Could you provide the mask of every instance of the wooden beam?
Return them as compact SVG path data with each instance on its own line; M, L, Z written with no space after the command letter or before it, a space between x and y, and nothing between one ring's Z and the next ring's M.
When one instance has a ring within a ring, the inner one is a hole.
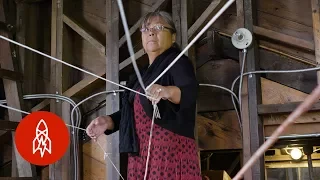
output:
M51 36L51 55L59 59L63 59L63 10L64 0L53 0L52 3ZM49 178L53 180L66 180L71 179L71 173L74 172L73 166L70 166L71 155L69 149L65 154L60 160L53 164L49 165ZM52 88L52 93L57 94L61 94L64 92L67 85L67 77L63 75L66 73L62 63L57 62L52 60L51 65L51 77L50 81ZM64 119L65 123L70 124L70 106L65 102L61 101L51 100L50 107L50 111L55 113L63 119ZM70 143L70 147L72 147L73 140Z
M312 51L316 50L315 49L314 43L303 39L298 38L288 35L274 31L257 26L254 26L253 31L256 34L260 36L268 38L274 40L278 42L285 43L289 45L307 50Z
M116 1L112 0L106 0L106 16L107 17L106 32L106 78L114 82L119 83L119 11L118 6ZM118 131L108 136L107 137L107 141L106 152L110 153L113 155L108 157L110 157L111 161L106 161L106 179L109 180L111 179L118 180L120 176L116 170L116 169L120 169L119 139L119 131ZM106 96L106 102L108 102L106 105L106 113L109 114L113 113L119 110L120 106L119 98L119 94L111 96ZM106 83L106 90L114 90L119 89L119 87L110 83ZM116 167L113 166L112 161Z
M100 54L105 55L105 46L93 37L87 30L74 20L69 17L65 15L63 15L63 19L64 23L65 23L76 32L90 43L96 48L97 48Z
M172 0L172 14L174 23L177 30L176 43L183 49L185 48L188 43L188 21L188 16L191 16L187 13L188 11L188 5L189 1L185 0L186 1L176 0ZM186 54L188 54L187 51Z
M172 17L177 31L176 42L180 47L182 42L181 37L181 32L182 28L181 25L182 19L181 21L182 17L181 6L182 3L186 3L186 0L185 1L177 0L172 0Z
M247 98L246 102L248 103L246 107L243 106L247 114L242 116L242 120L248 119L250 136L250 146L242 146L244 147L243 151L247 151L250 147L251 156L261 145L264 141L263 130L263 124L258 115L257 109L257 105L261 103L261 90L260 79L259 75L253 75L247 78L247 90L248 92L246 96L241 99ZM244 14L244 27L253 33L253 28L256 24L257 19L256 12L256 0L243 0ZM246 71L254 71L259 70L259 58L257 42L254 38L251 46L247 49L246 64ZM257 160L257 162L251 168L252 173L251 176L253 180L257 179L264 180L265 178L264 158L262 157ZM244 126L248 126L247 122L243 122ZM249 159L245 159L245 163L246 161ZM249 156L245 158L250 158Z
M277 114L286 113L290 113L294 111L302 102L291 102L293 103L279 104L272 104L264 105L262 104L258 106L258 111L259 115ZM319 111L320 109L320 102L318 102L314 104L309 111Z
M204 150L213 150L240 149L242 148L241 137L241 133L239 127L238 122L234 122L230 123L230 122L237 119L235 111L225 111L227 112L220 113L212 118L208 118L201 115L197 115L198 143L200 148ZM228 120L229 124L223 123Z
M22 73L20 73L4 69L0 68L0 78L9 79L15 81L23 81L23 77Z
M204 24L216 13L218 9L217 8L221 1L222 0L215 0L211 2L211 3L201 15L196 21L188 30L188 39L191 39Z
M0 130L11 131L15 131L19 123L20 122L15 122L3 120L0 120Z
M103 81L93 76L88 76L70 88L66 90L63 94L65 96L70 97L75 96L79 94L82 94L83 91L86 91L86 89L91 89L90 87L94 85L98 81ZM31 111L34 112L34 111L38 111L44 108L49 104L49 100L45 100L43 101L34 107L33 107ZM121 70L132 63L130 56L129 58L128 58L119 64L119 70ZM146 54L145 53L144 49L140 49L139 51L135 53L135 57L137 61L141 57ZM97 73L96 74L102 77L105 77L106 73L106 71L102 71Z
M311 0L312 15L313 23L314 42L315 50L315 58L317 63L319 64L320 62L320 4L319 0ZM317 74L318 78L318 85L320 82L320 73L318 70Z
M19 71L19 61L16 56L11 56L17 52L10 43L1 39L0 44L0 64L1 68L11 71ZM3 79L3 83L4 87L8 106L13 107L19 109L23 109L23 104L21 104L22 95L21 90L21 84L11 80ZM12 157L17 161L18 177L31 177L36 175L35 170L32 165L23 159L19 153L16 148L15 143L13 143L13 153L16 155ZM9 18L8 17L9 15L7 11L4 10L8 10L8 4L5 4L9 1L0 0L0 21L7 22ZM10 121L19 122L23 118L22 114L14 111L8 110ZM0 30L0 34L5 37L12 39L13 37L7 32ZM12 167L13 171L15 172L16 167ZM12 132L12 137L14 140L14 132ZM12 175L16 175L15 173Z

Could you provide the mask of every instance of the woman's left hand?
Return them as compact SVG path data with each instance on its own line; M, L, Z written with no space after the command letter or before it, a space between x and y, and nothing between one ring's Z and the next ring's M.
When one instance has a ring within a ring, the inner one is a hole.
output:
M151 101L152 101L152 104L156 104L162 99L166 100L170 98L170 88L163 86L162 86L158 84L153 84L147 91L147 95L150 96L151 96L151 98L147 98Z

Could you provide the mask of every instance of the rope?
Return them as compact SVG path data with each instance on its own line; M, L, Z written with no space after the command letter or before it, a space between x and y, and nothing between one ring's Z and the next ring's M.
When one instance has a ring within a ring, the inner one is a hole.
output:
M99 76L95 74L85 70L73 65L63 61L51 56L41 52L32 48L17 42L5 37L0 35L0 38L10 42L17 45L25 48L36 53L51 59L55 61L59 62L65 65L78 70L82 72L86 73L100 79L118 86L136 93L149 98L153 99L153 98L148 96L144 94L127 87L112 81L105 78Z

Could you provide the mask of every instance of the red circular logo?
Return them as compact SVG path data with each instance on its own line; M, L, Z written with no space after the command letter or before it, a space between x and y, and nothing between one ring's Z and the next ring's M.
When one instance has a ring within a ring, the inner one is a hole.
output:
M66 126L64 121L58 116L50 112L38 111L39 112L34 112L28 115L23 119L22 119L17 128L15 134L15 143L18 151L23 158L30 163L35 165L44 166L54 163L63 157L69 145L69 132Z

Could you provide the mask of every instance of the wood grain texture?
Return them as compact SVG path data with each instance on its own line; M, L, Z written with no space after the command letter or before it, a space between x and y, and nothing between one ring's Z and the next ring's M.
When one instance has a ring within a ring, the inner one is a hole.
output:
M312 13L313 31L314 40L315 50L315 59L318 64L320 63L320 2L317 0L309 0L311 1ZM317 73L318 79L318 85L320 82L320 72Z
M237 149L241 149L242 147L241 137L241 133L239 129L239 125L236 115L234 111L226 111L226 112L217 114L212 114L210 119L206 117L199 115L197 117L198 136L198 140L199 148L206 150L216 150ZM223 122L230 121L234 121L233 124L226 124Z
M16 50L8 41L0 40L0 64L1 68L11 71L17 71L17 72L21 71L19 64L19 59L13 54L17 54ZM3 84L6 98L8 106L13 107L19 109L24 109L23 103L21 102L22 96L21 84L11 80L3 79ZM35 170L32 165L22 158L16 148L15 143L13 143L13 148L12 150L14 155L13 158L17 162L16 166L13 166L13 175L20 177L32 177L36 175ZM9 6L8 1L0 0L0 21L7 22L10 20L9 12L7 11ZM9 110L8 112L10 121L19 122L23 118L22 114L14 111ZM0 30L1 35L10 39L14 39L12 35L7 33L6 31ZM12 132L12 138L13 140L16 133ZM16 167L18 171L18 174L14 174L16 173Z
M258 0L257 7L258 11L259 11L279 17L301 24L311 27L312 27L312 19L310 11L311 7L310 1L303 1L303 3L300 2L302 1L292 0Z
M223 59L219 60L210 61L205 64L197 69L197 80L202 83L209 84L214 84L222 86L230 89L233 81L240 73L239 69L239 65L236 61L229 59ZM229 110L234 109L231 99L231 96L229 92L216 88L210 87L206 87L200 86L198 96L198 112ZM235 90L236 91L237 87Z

